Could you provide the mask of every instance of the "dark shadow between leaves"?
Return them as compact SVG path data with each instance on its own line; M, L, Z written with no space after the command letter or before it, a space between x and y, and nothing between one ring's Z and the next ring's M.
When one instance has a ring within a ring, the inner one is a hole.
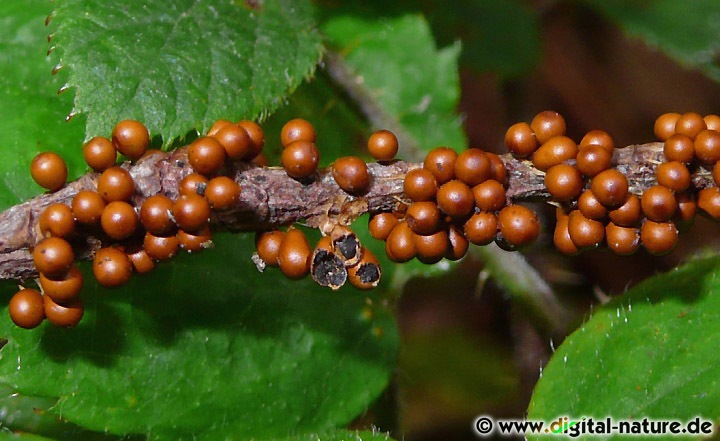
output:
M122 320L111 304L101 300L94 302L92 309L85 310L87 315L77 328L63 328L47 325L40 340L41 347L55 362L63 362L77 357L81 357L100 367L113 367L117 361L117 354L122 353L126 343Z

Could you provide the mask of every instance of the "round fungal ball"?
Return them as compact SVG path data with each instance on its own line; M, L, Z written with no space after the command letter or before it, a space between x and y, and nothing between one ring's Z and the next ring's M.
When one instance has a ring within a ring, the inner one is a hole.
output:
M278 251L278 264L282 273L287 277L295 280L304 278L309 272L310 262L310 258L312 251L304 233L298 229L292 228L288 230L283 238Z
M710 187L701 190L698 192L697 207L704 211L707 215L716 220L720 219L720 189L717 187Z
M121 286L127 283L132 276L133 266L130 260L126 254L118 248L106 247L97 251L93 261L93 273L99 284L107 288L112 288Z
M492 178L492 172L490 160L482 149L472 148L464 151L457 158L455 164L455 178L463 182L467 185L472 187Z
M716 185L716 186L720 186L720 162L717 162L713 167L712 173L713 179Z
M180 196L174 203L172 213L176 223L182 229L190 232L197 231L208 223L211 212L211 208L208 200L201 196L189 194Z
M590 219L597 220L602 220L607 216L608 212L607 208L598 201L593 194L591 190L588 189L583 192L578 199L578 208L583 215L584 216Z
M286 146L281 155L281 163L287 174L291 177L297 179L302 179L310 177L317 171L319 160L319 153L317 148L314 143L303 140L298 140Z
M139 274L144 274L152 271L155 267L155 263L142 246L138 244L135 244L126 251L126 255L131 262L134 271Z
M226 158L226 151L219 141L212 137L205 136L199 138L192 143L188 149L188 160L195 171L200 174L208 176L214 174L221 169Z
M426 169L413 169L406 174L403 183L403 190L410 200L414 202L427 201L435 200L438 187L437 181L433 173Z
M489 159L491 164L492 178L497 181L504 185L505 185L507 178L507 170L503 161L496 153L486 152L486 154Z
M242 120L237 123L237 125L243 128L251 139L250 150L244 159L252 159L260 155L264 147L265 142L264 133L261 127L256 122L248 120Z
M720 131L720 116L714 114L710 114L705 116L704 115L703 119L706 125L707 129L711 130Z
M524 122L513 124L506 132L504 142L507 149L515 158L525 158L530 156L537 150L539 146L534 133L530 125Z
M712 165L720 160L720 132L712 130L704 130L695 137L694 146L695 156L703 163L707 165Z
M571 165L563 164L552 166L547 172L544 181L548 191L555 200L565 202L573 200L579 196L582 191L584 184L583 178L579 170Z
M54 325L60 327L75 327L80 321L84 314L84 304L80 298L76 298L62 304L56 303L50 296L43 296L44 310L45 318Z
M44 295L49 296L56 302L64 304L77 298L83 286L83 274L74 264L63 277L53 278L49 278L40 272L39 283L43 291Z
M197 253L212 246L212 236L210 227L207 225L194 232L187 232L183 230L178 231L177 236L180 248L190 253Z
M368 140L367 145L369 152L377 161L386 162L394 159L398 151L399 145L398 140L394 133L388 130L380 130L373 133Z
M406 262L414 258L417 253L414 242L414 235L412 231L405 222L400 222L392 230L386 241L386 254L391 261L399 263Z
M362 159L354 156L350 156L337 159L331 166L333 177L339 187L348 193L355 195L365 193L370 185L371 177L366 164Z
M645 190L641 198L641 207L646 217L651 220L657 222L663 222L669 220L675 212L677 205L673 192L667 188L661 185L656 185Z
M437 147L429 152L425 158L423 165L423 168L431 172L435 177L439 186L453 179L455 171L455 164L459 154L449 147Z
M624 174L614 169L610 169L602 172L595 176L591 182L591 189L596 198L604 205L609 208L614 208L620 206L627 200L629 184L627 179Z
M306 120L300 118L296 118L287 122L281 129L281 142L284 148L297 141L303 141L309 143L315 143L316 139L316 132L314 126Z
M101 216L100 224L104 232L110 237L116 240L121 240L126 239L133 235L137 228L139 221L137 214L133 206L123 201L114 201L107 205Z
M446 215L453 217L461 217L467 215L473 210L475 203L473 192L466 184L458 180L452 180L442 185L439 189L436 196L437 204Z
M465 235L470 242L476 245L482 246L490 243L495 240L498 232L498 220L496 214L485 212L479 212L470 217L465 223L464 228Z
M708 129L702 116L694 112L683 113L677 120L675 127L675 133L683 134L693 139L701 132Z
M128 201L134 193L135 189L134 181L128 171L118 166L114 166L104 171L98 179L97 188L99 193L106 202L121 201Z
M166 196L158 194L147 198L143 203L140 209L140 221L145 229L149 232L155 235L164 235L170 233L174 229L175 224L171 216L173 205L173 201Z
M667 161L676 161L688 164L695 158L695 146L693 140L686 135L678 134L673 134L665 140L663 149L664 155Z
M576 158L576 164L579 171L586 177L593 177L602 172L610 168L612 159L612 154L606 149L597 145L589 145L580 148Z
M472 189L476 205L480 210L487 211L496 211L501 209L506 204L506 192L504 186L499 182L493 179L491 179L477 185Z
M566 130L566 124L564 118L557 112L548 110L538 113L531 122L530 126L532 129L539 144L543 144L552 137L564 135Z
M640 247L640 230L632 227L622 227L610 222L606 227L606 240L608 248L616 254L621 255L630 255L635 253Z
M549 139L544 143L539 148L532 157L533 164L540 170L545 171L554 166L569 160L575 159L578 153L578 148L576 143L571 139L565 136L556 136Z
M568 223L568 233L574 245L579 249L590 249L595 248L601 244L604 238L605 232L605 227L602 222L586 218L579 210L574 210L569 214Z
M82 224L89 225L97 225L100 221L102 213L106 206L106 202L99 193L88 190L83 190L73 197L72 204L72 213L77 221Z
M498 215L498 226L504 240L515 247L519 247L533 243L539 235L540 231L540 224L539 220L534 212L526 207L518 205L511 205L503 208Z
M246 158L251 152L251 141L250 137L245 129L235 124L228 124L218 130L218 131L214 136L225 150L227 157L232 160L240 160Z
M416 256L418 260L426 264L433 264L439 262L445 255L449 247L449 241L447 233L445 230L440 230L430 235L421 235L413 234L413 240L417 254Z
M33 260L37 270L49 277L60 277L66 273L74 261L74 254L71 246L66 240L55 237L48 237L36 244L33 250Z
M55 203L45 208L40 217L39 224L40 230L43 236L48 236L67 237L75 230L75 220L71 208L62 203Z
M267 266L276 267L278 266L278 262L280 246L284 238L286 233L279 230L273 230L271 231L260 232L256 233L255 241L256 251L259 257L264 261Z
M441 220L442 216L439 207L433 202L426 201L422 202L414 202L408 207L405 218L407 224L414 233L420 235L429 235L437 232L441 224Z
M642 212L640 198L633 194L630 194L624 204L613 210L609 211L609 217L612 222L619 226L626 227L633 227L637 225L641 218Z
M55 191L61 188L65 183L67 179L68 173L67 167L65 161L57 154L50 152L44 152L35 156L31 164L31 176L37 184L51 191Z
M205 189L204 196L209 201L211 208L218 210L224 210L232 207L237 204L241 193L241 186L227 176L220 176L214 178L209 181Z
M581 148L593 145L601 147L607 151L612 155L615 145L614 141L611 136L606 132L602 130L592 130L584 136L579 144L580 149Z
M215 121L208 131L206 135L209 136L215 137L220 130L225 127L233 124L230 120L220 119Z
M643 246L650 254L657 255L662 255L667 254L672 251L677 243L678 237L678 231L674 223L670 222L655 222L647 219L643 224L640 230L640 239Z
M179 241L176 235L168 236L156 236L149 232L147 232L143 241L143 247L149 257L158 261L165 261L170 259L175 256L179 248Z
M399 222L397 218L392 213L378 213L371 216L369 221L368 228L372 237L378 240L386 240L392 230Z
M454 225L450 225L447 231L449 246L445 254L445 258L452 261L457 261L466 255L469 247L469 241L461 230L461 229Z
M179 195L188 195L192 194L199 195L204 195L206 187L209 181L206 177L200 174L196 173L192 173L184 177L181 181L179 185Z
M125 120L118 123L114 128L112 132L112 142L116 149L122 154L132 160L139 159L146 151L150 143L150 137L147 128L140 122L133 120Z
M654 133L657 138L661 141L665 141L675 134L675 128L677 121L681 115L678 113L665 113L658 117L655 122L654 127Z
M557 250L566 255L570 256L579 254L580 251L571 239L569 232L569 216L563 212L561 208L556 209L556 223L553 238L553 242Z
M83 155L86 163L96 172L101 172L115 165L117 157L117 151L112 142L108 138L102 137L94 137L87 142L83 147Z
M45 318L43 297L39 291L32 289L22 289L14 294L8 305L8 310L11 320L19 327L27 329L31 329L40 325Z
M659 164L656 170L656 177L659 184L675 192L681 192L687 190L691 183L691 175L686 165L678 161L672 161Z
M695 199L695 194L691 192L676 193L677 206L678 205L675 215L673 219L680 230L690 226L694 220L698 206Z

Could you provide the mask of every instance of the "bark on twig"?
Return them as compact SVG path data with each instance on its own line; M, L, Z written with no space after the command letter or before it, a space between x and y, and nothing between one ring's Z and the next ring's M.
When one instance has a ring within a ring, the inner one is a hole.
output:
M279 167L260 168L243 163L229 164L226 174L233 177L241 185L242 191L238 204L233 209L213 213L211 220L212 228L239 231L267 230L302 221L307 225L329 231L337 224L348 224L366 212L392 211L409 202L403 192L403 178L408 171L422 164L397 161L387 165L373 163L368 165L373 178L372 184L367 193L361 196L350 196L338 187L328 170L320 170L311 182L301 183L291 178ZM23 279L37 276L31 257L31 249L41 238L37 223L42 210L50 204L60 202L70 204L73 196L82 190L96 190L97 173L89 173L54 193L43 194L0 213L0 279ZM134 164L124 164L135 180L136 192L132 202L138 208L144 199L155 194L163 194L173 199L177 198L179 181L192 172L185 148L170 152L156 152L145 157ZM662 160L662 143L650 143L616 150L614 160L617 168L627 176L631 184L631 191L638 194L655 183L654 170ZM515 202L525 200L546 200L550 197L543 184L544 173L534 168L531 162L518 160L504 154L503 159L509 172L508 201ZM70 240L79 258L89 259L107 238L97 229L80 228ZM714 184L710 171L700 168L693 174L693 186L698 190Z

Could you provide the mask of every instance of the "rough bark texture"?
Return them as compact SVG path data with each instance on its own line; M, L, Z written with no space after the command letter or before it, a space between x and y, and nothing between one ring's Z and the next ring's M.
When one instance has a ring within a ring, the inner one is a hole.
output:
M242 163L231 164L225 172L240 184L242 189L240 200L234 208L213 214L211 220L214 229L225 229L233 231L249 231L270 229L300 221L329 233L335 225L349 223L365 212L394 211L409 202L403 192L403 178L408 171L422 165L397 160L388 166L375 163L367 164L374 179L369 191L361 196L352 196L339 189L328 170L320 170L310 182L299 182L287 176L282 168L275 167L261 168ZM54 193L43 194L0 213L0 279L25 279L37 276L31 254L32 248L41 238L37 223L42 210L50 204L61 202L69 205L74 195L83 189L96 190L97 173L89 173ZM132 202L138 208L146 197L156 194L164 194L173 199L177 198L179 181L192 172L187 160L186 148L170 152L152 152L134 164L126 163L122 166L129 170L135 181L136 191ZM656 183L654 176L656 166L663 161L662 143L649 143L615 150L614 161L616 167L628 177L631 192L638 194ZM544 173L534 168L529 161L517 160L506 154L503 158L509 173L508 201L547 200L549 196L543 183ZM70 238L79 259L89 259L107 239L99 229L81 228ZM699 189L714 185L710 172L700 166L693 175L693 188Z

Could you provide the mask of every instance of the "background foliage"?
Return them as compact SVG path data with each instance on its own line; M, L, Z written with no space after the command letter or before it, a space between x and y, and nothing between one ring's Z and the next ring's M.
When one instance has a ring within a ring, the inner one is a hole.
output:
M197 256L184 256L118 291L86 287L87 316L77 329L19 330L1 313L0 331L7 342L0 351L1 439L201 439L386 440L388 435L366 430L375 425L403 439L474 439L470 427L475 415L522 416L530 402L529 418L551 418L560 414L718 418L719 398L712 347L718 328L717 258L697 258L672 273L647 280L586 318L597 292L616 293L658 271L676 266L718 229L702 221L676 252L665 258L607 256L597 251L569 262L548 249L546 237L527 255L540 273L520 260L512 260L524 277L509 277L493 250L472 254L458 265L393 265L385 260L382 287L367 296L348 287L334 294L307 282L288 282L272 270L260 275L249 260L253 247L251 235L217 235L215 249ZM363 142L373 128L390 128L403 136L402 157L416 160L435 145L478 145L498 152L505 126L550 107L564 112L574 135L597 127L611 131L621 145L650 140L653 117L667 110L718 113L717 60L720 6L710 0L520 2L516 0L359 2L276 0L228 3L216 0L155 2L129 1L116 4L91 0L33 0L4 4L0 24L0 102L5 160L0 162L0 205L7 207L40 193L25 168L37 152L50 149L66 157L73 178L85 172L79 147L87 137L107 134L118 119L137 118L147 123L159 148L179 145L207 129L214 119L264 118L270 160L279 156L279 128L290 118L301 116L317 125L323 164L342 154L364 154ZM540 290L562 305L546 323L527 311L537 307ZM576 326L580 327L560 345L534 387L551 350ZM333 67L356 81L355 89L344 87ZM17 286L5 281L0 290L7 300ZM355 226L362 235L366 218ZM380 256L383 244L371 243Z

